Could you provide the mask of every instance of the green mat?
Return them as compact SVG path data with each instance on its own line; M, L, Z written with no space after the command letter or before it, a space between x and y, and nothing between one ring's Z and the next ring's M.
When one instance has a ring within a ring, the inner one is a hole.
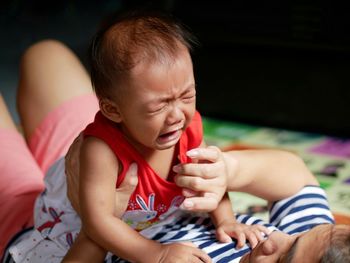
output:
M331 209L336 219L336 223L345 223L350 224L350 139L339 138L315 134L299 132L294 131L242 124L242 123L227 122L203 117L205 140L208 145L215 145L219 147L223 150L261 148L275 148L284 149L295 153L302 157L306 164L316 177L327 194L329 198ZM266 210L266 201L243 193L230 193L230 197L233 201L234 211L237 212L254 214L266 219L267 215Z

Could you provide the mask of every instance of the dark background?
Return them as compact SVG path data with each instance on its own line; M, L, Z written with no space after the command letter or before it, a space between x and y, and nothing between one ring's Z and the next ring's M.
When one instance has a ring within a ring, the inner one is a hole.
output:
M89 41L104 17L112 12L146 5L151 8L164 10L173 14L189 27L200 41L200 46L196 47L193 56L198 93L198 107L203 115L232 121L341 136L350 136L350 21L349 8L340 2L334 1L216 1L173 0L153 1L110 1L18 1L0 2L0 90L8 103L14 118L18 120L15 110L15 97L18 61L23 50L36 41L46 38L53 38L63 41L73 49L84 62Z

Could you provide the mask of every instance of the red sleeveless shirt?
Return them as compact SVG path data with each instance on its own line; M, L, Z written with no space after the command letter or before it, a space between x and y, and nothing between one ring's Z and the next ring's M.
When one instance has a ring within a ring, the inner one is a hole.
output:
M155 171L150 166L129 142L125 138L123 134L116 124L103 116L101 112L98 112L93 123L89 124L84 131L84 136L94 136L104 141L112 150L115 154L122 168L116 183L116 188L121 184L130 165L134 162L138 164L138 184L134 192L130 198L127 209L122 218L124 221L136 230L141 230L157 222L170 213L177 209L184 199L181 193L181 189L172 181L166 180L157 175ZM203 129L200 114L196 112L190 124L182 134L179 141L176 146L174 156L179 156L179 162L183 163L187 163L192 161L184 154L189 150L200 146L203 138Z

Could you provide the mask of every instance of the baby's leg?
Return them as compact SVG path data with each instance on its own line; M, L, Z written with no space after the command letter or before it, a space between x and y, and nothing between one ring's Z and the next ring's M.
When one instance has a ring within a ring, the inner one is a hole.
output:
M98 109L98 104L96 98L93 94L90 80L84 68L75 55L65 46L59 42L51 40L46 40L38 43L30 47L23 55L20 66L20 78L17 101L19 113L23 127L24 135L28 143L29 147L43 172L45 173L48 169L56 160L65 155L70 145L74 139L85 126L93 120L94 116Z
M4 248L11 238L18 232L25 227L32 226L33 206L35 198L43 189L43 175L33 157L28 149L24 139L17 130L6 107L4 100L0 93L0 184L0 258Z

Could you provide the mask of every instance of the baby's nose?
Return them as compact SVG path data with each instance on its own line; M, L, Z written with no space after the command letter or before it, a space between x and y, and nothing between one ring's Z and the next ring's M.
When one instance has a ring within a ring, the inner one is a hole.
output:
M167 122L168 125L173 125L178 123L182 121L183 119L183 114L180 108L174 105L168 115Z

